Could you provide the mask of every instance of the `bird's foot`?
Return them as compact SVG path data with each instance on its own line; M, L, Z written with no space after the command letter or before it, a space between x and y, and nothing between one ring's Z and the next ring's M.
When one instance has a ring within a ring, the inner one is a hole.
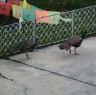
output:
M79 55L79 53L75 53L75 55Z
M30 60L32 58L28 57L27 56L27 60Z
M71 53L71 51L69 51L69 56Z

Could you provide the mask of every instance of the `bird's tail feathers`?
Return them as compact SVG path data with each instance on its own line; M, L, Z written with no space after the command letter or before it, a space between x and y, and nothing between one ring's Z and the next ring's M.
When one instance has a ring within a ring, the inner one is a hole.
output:
M59 49L61 50L65 50L63 49L68 50L72 47L71 46L67 41L65 42L64 42L59 45Z

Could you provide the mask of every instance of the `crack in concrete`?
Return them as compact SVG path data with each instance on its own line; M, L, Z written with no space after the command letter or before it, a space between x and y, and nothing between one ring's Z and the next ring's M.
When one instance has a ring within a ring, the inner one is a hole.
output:
M6 60L17 62L17 63L25 65L29 67L30 67L43 71L48 72L52 74L56 75L70 79L76 81L80 82L84 84L90 85L91 86L96 87L96 84L93 84L89 82L78 79L70 76L65 75L52 71L48 70L35 66L24 63L20 61L8 58Z
M29 88L25 87L24 92L25 95L27 95L27 89Z
M14 80L15 79L10 79L4 75L5 74L0 73L0 77L4 78L2 79L8 79L6 80L12 81L18 85L22 87L23 87L24 91L24 95L27 95L27 90L28 88Z
M15 81L16 84L24 89L24 95L27 95L28 87L27 88L24 84L18 83L20 82Z
M22 87L24 94L25 95L27 95L28 87L27 87L23 84L20 83L16 81L14 81L18 86Z
M10 80L11 81L15 81L12 79L10 79L1 73L0 72L0 76L4 79Z

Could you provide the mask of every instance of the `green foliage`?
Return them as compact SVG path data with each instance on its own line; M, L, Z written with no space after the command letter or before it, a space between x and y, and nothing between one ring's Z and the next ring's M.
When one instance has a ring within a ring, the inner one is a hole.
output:
M96 0L27 0L27 2L38 7L42 9L49 10L62 11L75 9L84 7L94 5L96 4Z

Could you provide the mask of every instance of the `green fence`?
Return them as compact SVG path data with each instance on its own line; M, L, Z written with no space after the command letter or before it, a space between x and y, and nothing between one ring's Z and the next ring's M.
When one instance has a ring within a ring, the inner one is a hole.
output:
M4 26L0 28L0 56L4 56L9 54L8 50L9 51L11 51L17 44L23 40L28 39L34 38L33 37L33 32L34 34L33 29L33 27L32 29L33 25L32 22L22 22L22 27L19 26L21 26L20 23L17 23L9 25Z
M67 22L61 19L59 23L57 25L53 24L43 23L33 23L28 21L28 22L17 23L0 27L0 56L8 55L9 54L8 50L14 48L17 44L23 40L33 38L33 39L38 38L37 47L43 46L46 45L55 43L60 42L67 38L68 38L73 35L80 34L80 32L82 32L86 30L89 33L87 34L95 33L96 31L96 6L90 6L92 7L88 7L75 10L66 12L63 12L60 14L62 18L67 19L72 19L72 21L71 22ZM41 19L45 19L43 18L38 18ZM56 14L54 15L59 15L57 14ZM50 18L50 17L51 16L47 17Z

